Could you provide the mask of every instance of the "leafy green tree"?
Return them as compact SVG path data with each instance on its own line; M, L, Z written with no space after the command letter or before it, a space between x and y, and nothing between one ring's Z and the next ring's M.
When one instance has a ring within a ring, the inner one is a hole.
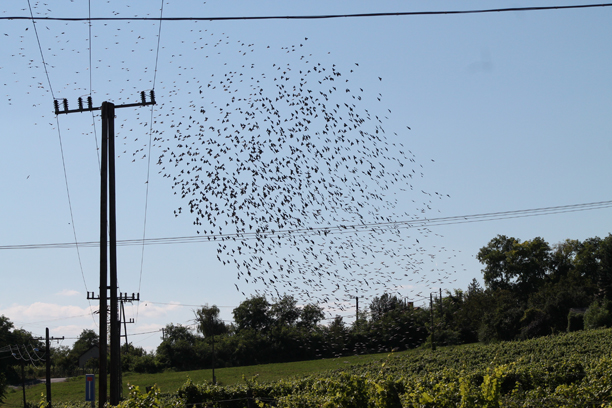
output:
M22 329L15 329L13 324L5 315L0 315L0 348L11 346L17 346L22 347L26 344L28 348L35 347L42 349L42 343L34 338L30 332ZM11 349L6 350L0 354L0 382L0 399L7 383L13 383L19 381L21 377L19 366L20 363L11 356Z
M197 342L196 336L191 332L189 328L181 325L168 324L164 330L164 337L161 343L157 348L157 357L159 361L164 367L177 369L181 371L200 368L202 364L196 350Z
M576 277L576 261L582 247L582 243L577 240L570 240L569 239L554 245L551 249L550 266L549 281L555 283L565 278L572 277Z
M323 310L320 306L313 304L307 304L300 310L300 319L298 323L298 327L308 330L314 329L325 317Z
M369 306L371 315L371 321L377 321L381 319L388 313L392 311L399 310L405 310L405 306L403 300L395 295L390 295L385 292L382 296L373 298Z
M374 297L369 305L370 313L370 320L354 324L350 336L354 349L360 352L375 352L390 351L394 349L404 349L416 347L421 344L427 334L424 322L424 312L406 304L400 297L386 293L378 297Z
M228 328L220 317L220 309L215 305L210 306L206 305L195 311L195 320L198 325L197 330L206 338L223 334L228 333Z
M8 352L0 354L0 403L2 403L6 397L7 381L6 373L9 371L9 364L12 363ZM12 344L12 335L13 323L8 318L3 315L0 315L0 347L5 347Z
M289 295L285 295L272 305L271 304L270 311L271 318L274 320L274 324L282 326L295 326L301 314L300 310L297 305L297 300L293 297Z
M579 278L591 281L595 285L597 284L600 272L600 261L598 255L599 253L602 239L598 237L589 238L577 244L576 255L574 259L574 266L575 272Z
M478 341L478 335L482 321L484 312L487 311L493 302L490 291L485 291L476 279L474 278L465 291L458 290L451 294L449 293L444 302L444 313L452 328L459 333L460 343L473 343Z
M586 329L593 329L605 327L612 327L612 302L607 299L601 300L603 301L596 300L591 304L585 313L584 318L584 325Z
M75 368L74 360L70 358L71 348L65 345L61 345L56 347L51 347L51 356L52 362L56 370L56 375L60 377L67 377L71 375Z
M498 289L500 290L491 291L491 301L487 310L483 310L483 316L479 332L479 340L485 342L503 341L514 340L520 332L521 324L521 319L524 315L525 307L524 303L519 300L512 291Z
M72 348L72 352L77 359L85 352L94 346L99 346L99 337L97 333L93 330L88 329L84 329L79 336Z
M477 259L485 265L483 276L486 287L493 290L512 290L516 295L525 299L531 293L536 292L544 282L550 270L551 264L551 249L547 242L539 237L521 243L519 239L498 235L479 251Z
M270 303L266 300L265 296L254 296L240 303L240 305L233 310L233 314L234 320L237 326L238 330L251 329L257 331L265 331L269 329L273 323L273 319L270 312Z
M530 296L528 303L528 310L539 310L544 314L536 318L533 314L524 318L522 322L523 327L521 337L528 338L555 333L562 332L567 329L567 324L568 314L571 308L578 308L585 307L593 301L595 293L594 287L589 280L581 279L572 269L568 274L555 283L551 281L543 286L540 290Z
M159 371L159 368L155 361L154 356L148 353L144 348L135 346L131 343L121 345L121 359L122 369L124 372L133 371L141 373L154 373Z
M598 286L600 290L600 295L607 299L612 299L612 234L609 234L607 237L601 240L597 253L597 257L599 261Z

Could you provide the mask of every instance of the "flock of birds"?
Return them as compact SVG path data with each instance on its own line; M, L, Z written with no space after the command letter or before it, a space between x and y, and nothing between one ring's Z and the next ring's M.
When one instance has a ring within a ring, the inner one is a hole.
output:
M197 233L218 241L217 258L221 263L235 265L238 280L258 287L261 293L279 299L284 293L342 308L354 297L366 293L398 292L402 286L436 280L422 266L426 251L419 241L432 232L424 228L407 232L392 222L423 218L432 209L434 199L443 199L442 195L414 188L414 183L423 177L423 167L412 152L400 142L406 136L384 129L391 109L381 110L382 94L369 94L353 80L359 67L357 63L344 72L335 64L315 61L312 55L303 52L307 37L299 44L281 48L290 55L282 62L270 62L261 66L248 62L221 74L211 74L207 81L196 75L190 80L199 84L188 113L179 113L176 106L163 106L159 113L170 126L170 131L156 133L155 144L161 151L157 163L182 201L174 215L191 217ZM239 55L247 56L254 45L239 42ZM450 277L446 272L438 277L442 283Z
M442 247L432 254L422 242L434 234L426 228L407 229L393 222L425 218L444 195L421 188L424 168L404 142L411 128L388 130L392 110L385 106L383 95L374 90L383 80L382 76L364 80L358 63L333 62L330 54L309 52L308 37L291 46L258 46L197 27L196 21L188 28L165 26L161 42L159 76L154 88L160 105L155 108L152 124L145 109L135 112L136 119L123 119L116 132L124 141L123 156L131 154L131 160L146 159L150 148L162 175L169 180L180 201L174 215L191 218L195 232L217 242L217 261L234 266L237 273L236 289L243 293L245 284L276 299L287 293L309 302L315 301L342 309L352 306L354 296L365 297L391 293L406 295L409 287L439 286L450 281L453 267L442 262L451 262L456 255ZM107 29L106 44L98 34L93 38L94 71L111 73L102 93L94 94L94 101L132 99L143 89L143 76L154 76L153 66L132 55L146 43L150 63L155 53L152 38L127 23ZM70 77L57 96L74 98L90 92L89 86ZM47 55L51 79L63 53L86 54L86 48L76 46ZM64 31L54 37L63 48L74 43ZM152 145L141 136L151 128L153 135ZM30 49L30 67L41 68ZM35 81L43 85L41 71ZM64 23L66 32L75 26Z

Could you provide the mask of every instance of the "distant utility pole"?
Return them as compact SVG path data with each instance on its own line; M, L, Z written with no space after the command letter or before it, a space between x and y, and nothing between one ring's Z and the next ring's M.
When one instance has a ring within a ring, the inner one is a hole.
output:
M125 337L126 353L128 352L127 324L127 323L134 324L134 319L130 317L129 321L126 319L124 305L125 302L139 301L139 294L132 293L131 297L127 294L119 293L120 310L121 309L118 322L119 330L119 337ZM120 398L123 398L122 376L122 372L123 371L119 370L119 376L118 380L119 388L119 394ZM121 334L121 325L122 321L124 328L124 335ZM120 356L119 359L119 364L121 364L120 361ZM120 344L119 349L120 351Z
M356 297L356 322L360 321L359 320L359 297Z
M51 387L51 369L50 346L50 340L64 340L64 335L60 338L50 337L49 334L49 328L46 328L45 345L45 352L46 374L46 399L48 404L48 408L52 408ZM43 340L43 338L35 338L35 340Z
M430 295L430 306L431 326L431 335L432 351L436 351L435 336L434 315L433 300L433 296L431 292Z
M82 98L78 98L78 108L69 110L67 99L62 100L62 110L58 99L54 101L55 115L100 110L102 121L101 166L100 229L100 324L100 352L99 361L100 365L99 386L99 406L103 407L107 401L107 369L106 356L108 352L106 341L107 335L107 319L108 292L110 288L110 404L118 406L121 392L120 375L120 327L117 292L116 215L115 180L115 143L114 130L115 108L122 108L155 105L154 91L150 91L150 101L147 103L144 91L140 93L141 101L137 103L118 105L104 101L100 107L92 107L92 97L87 97L87 107L84 107ZM107 282L108 268L107 255L110 259L110 287ZM110 248L107 248L107 223L109 230Z
M126 347L128 346L127 329L127 324L129 323L133 325L134 321L133 317L127 320L125 314L124 303L128 302L139 301L139 294L132 293L131 297L127 294L120 293L119 297L119 301L121 306L121 313L119 321L123 322L124 328L124 334L121 335L121 337L125 337L125 343Z

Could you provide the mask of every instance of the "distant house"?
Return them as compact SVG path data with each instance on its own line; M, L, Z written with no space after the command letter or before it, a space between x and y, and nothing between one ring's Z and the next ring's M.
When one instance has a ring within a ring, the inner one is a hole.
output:
M86 351L79 357L79 368L84 369L88 361L94 358L98 358L100 353L99 346L95 345L91 347Z

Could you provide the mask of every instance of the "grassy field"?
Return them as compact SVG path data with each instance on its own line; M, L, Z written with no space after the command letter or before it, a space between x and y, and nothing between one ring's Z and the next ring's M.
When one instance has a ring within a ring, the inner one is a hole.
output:
M376 354L297 362L225 368L215 369L216 381L223 385L235 384L243 381L243 377L250 378L257 376L258 382L265 382L303 376L332 369L345 368L382 360L387 358L388 353ZM125 373L123 377L124 395L127 395L127 383L143 388L156 384L160 387L162 392L174 392L190 378L194 383L200 383L212 380L212 370L196 370L198 371L169 372L149 374ZM66 382L52 384L52 400L56 402L85 401L85 376L72 377ZM0 406L10 408L23 407L23 398L22 389L9 389L6 401ZM45 392L45 384L43 383L26 388L26 401L33 403L38 403ZM394 354L399 355L412 352L407 351ZM98 380L96 376L96 391L98 386Z
M128 383L144 388L156 384L163 393L172 394L190 378L194 383L183 397L194 403L209 401L236 402L236 407L249 398L242 379L257 377L258 384L249 383L249 390L281 407L306 406L319 406L323 401L334 400L334 406L351 407L354 396L380 402L387 397L396 399L394 404L381 406L422 406L422 400L431 402L430 406L458 406L464 402L470 402L469 407L480 407L492 401L524 407L593 406L612 406L612 328L559 334L523 341L441 347L434 352L425 348L390 354L386 353L289 363L216 369L217 380L226 387L210 387L211 370L183 372L168 372L152 375L128 373L124 377L124 386ZM84 408L84 377L80 376L63 383L53 384L53 402L57 404L62 402L71 403L72 408ZM11 391L3 407L16 408L23 405L21 389ZM40 401L45 388L43 383L27 389L27 400L34 404Z

